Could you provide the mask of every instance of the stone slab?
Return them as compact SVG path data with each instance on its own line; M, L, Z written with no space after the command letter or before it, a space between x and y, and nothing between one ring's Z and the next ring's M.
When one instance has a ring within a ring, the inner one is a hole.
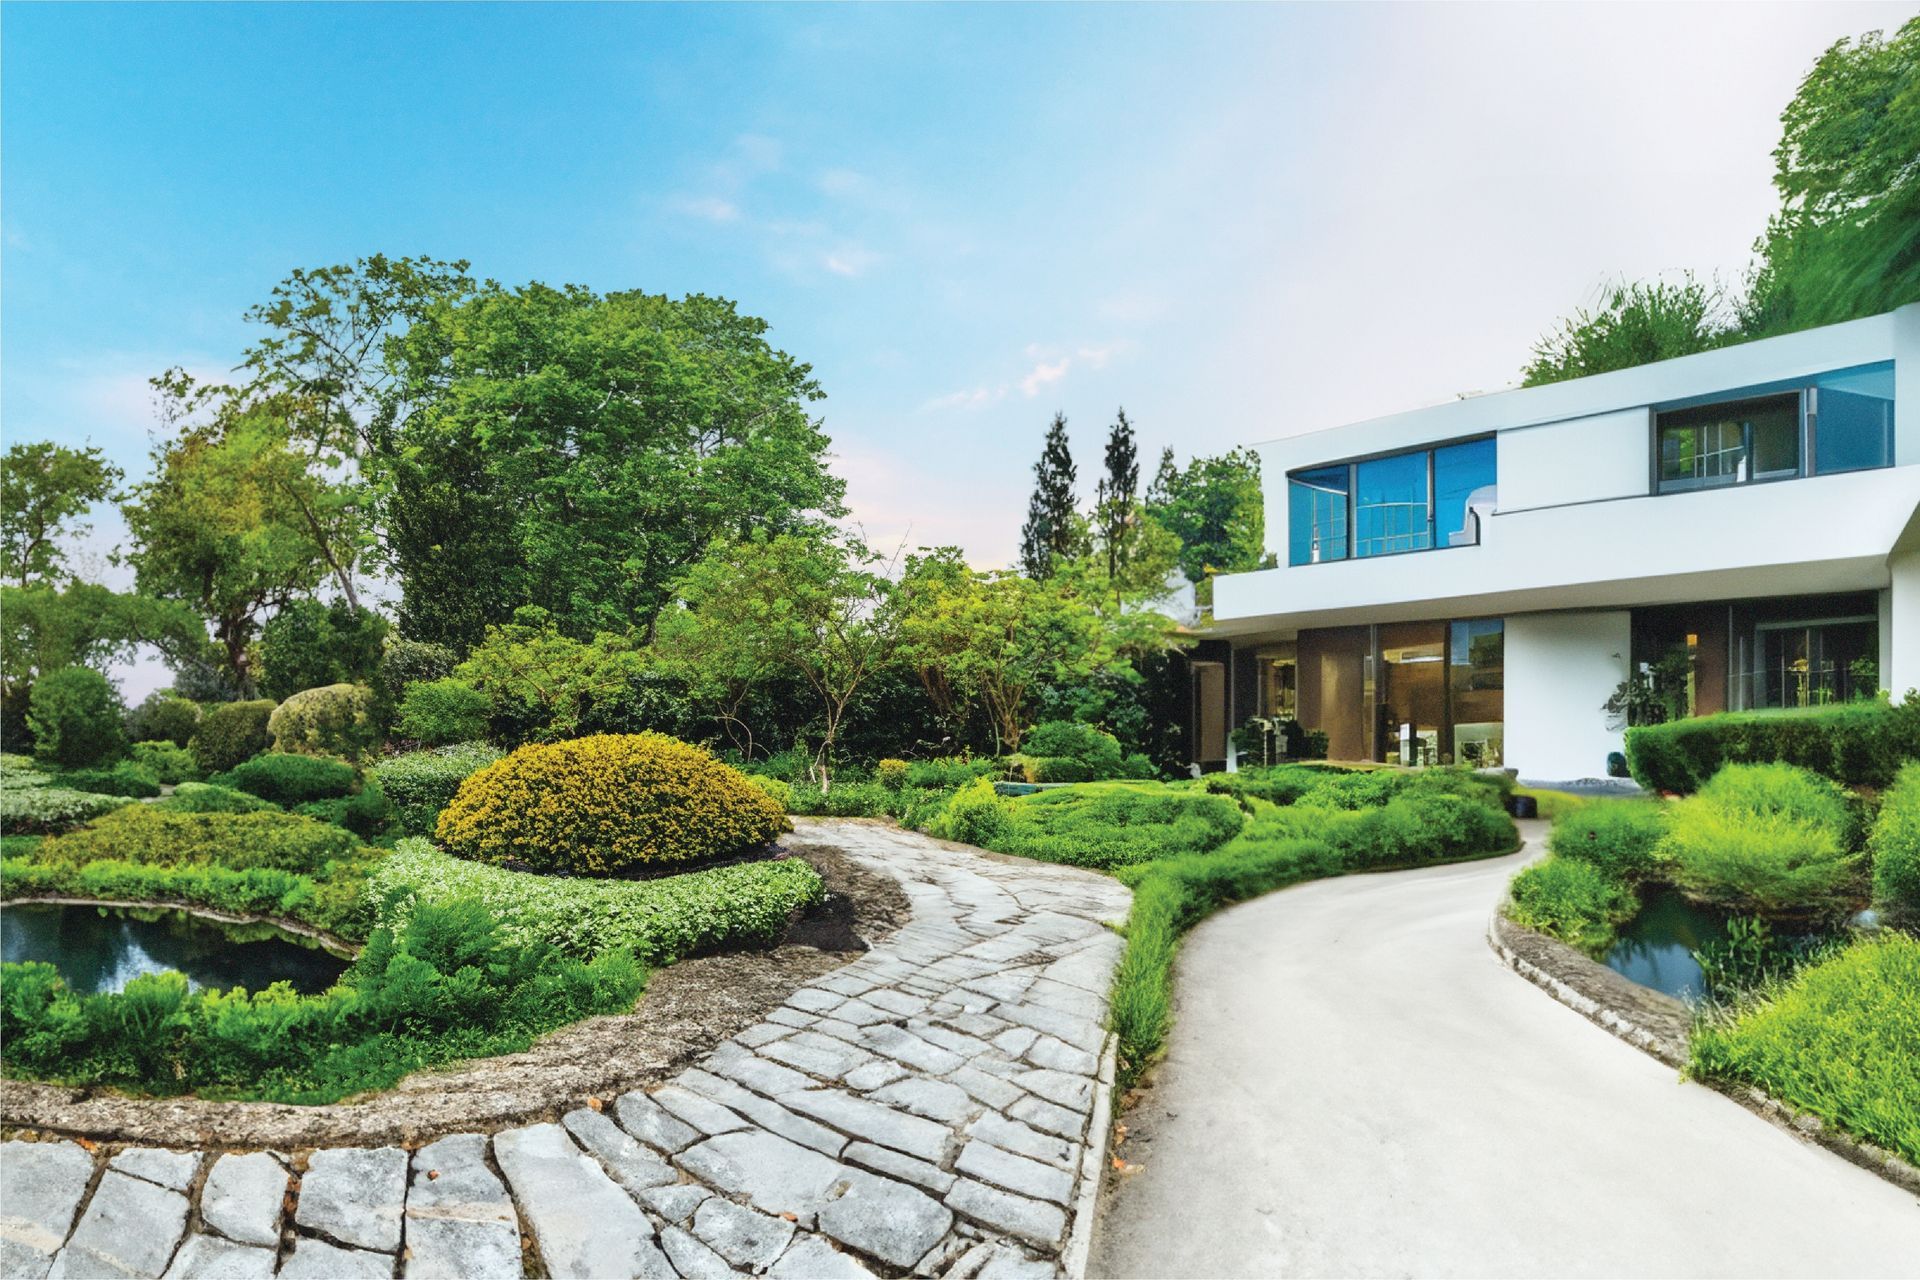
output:
M613 1181L596 1161L580 1150L558 1124L541 1124L496 1134L494 1152L524 1218L531 1227L546 1269L553 1280L597 1280L601 1277L673 1277L666 1257L653 1242L653 1226L630 1196Z
M289 1180L288 1170L273 1156L263 1151L245 1154L226 1153L217 1158L209 1172L200 1196L201 1217L206 1226L219 1234L239 1243L272 1248L279 1246L283 1204Z

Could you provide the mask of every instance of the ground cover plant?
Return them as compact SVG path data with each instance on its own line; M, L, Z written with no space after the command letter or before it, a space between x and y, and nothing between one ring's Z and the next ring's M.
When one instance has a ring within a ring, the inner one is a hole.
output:
M483 903L499 922L503 938L516 943L544 942L577 957L587 958L615 949L627 950L649 965L664 965L687 956L731 946L772 944L782 935L794 912L821 902L825 890L817 872L801 858L785 858L738 864L637 881L558 877L512 871L449 857L421 838L400 840L393 854L374 869L368 887L377 922L386 927L399 927L419 905L469 899Z
M529 745L467 777L438 819L435 840L450 853L473 860L592 875L618 874L746 854L765 848L788 824L784 814L765 791L703 749L657 734L599 735L559 743Z
M105 1085L143 1093L322 1104L365 1090L390 1087L410 1071L448 1061L522 1050L540 1034L589 1015L629 1011L643 988L645 973L631 953L618 949L584 962L540 944L511 944L482 903L458 901L419 906L399 931L378 929L335 988L303 997L281 982L258 992L189 991L184 976L173 972L138 977L119 993L79 996L68 990L51 964L0 965L0 1028L9 1072L72 1085Z
M49 785L0 788L0 828L11 834L48 834L60 832L134 802L126 797L85 792Z
M1920 1163L1920 940L1890 930L1810 966L1731 1012L1703 1019L1691 1035L1689 1072L1699 1076L1756 1085L1775 1097Z
M932 834L1015 855L1102 869L1217 848L1238 833L1245 820L1241 809L1230 798L1195 789L1180 789L1164 784L1099 783L1060 788L1018 798L1000 797L989 780L980 777L958 791L928 827Z

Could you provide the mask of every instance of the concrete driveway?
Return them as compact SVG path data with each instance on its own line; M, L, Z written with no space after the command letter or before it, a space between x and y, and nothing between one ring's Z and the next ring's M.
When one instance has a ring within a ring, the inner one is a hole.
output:
M1605 1033L1498 963L1483 938L1488 914L1531 849L1494 861L1309 883L1236 907L1197 927L1180 953L1172 1049L1149 1099L1128 1114L1124 1157L1143 1166L1106 1195L1090 1275L1123 1277L1340 1276L1920 1276L1920 1200L1826 1152L1798 1140Z

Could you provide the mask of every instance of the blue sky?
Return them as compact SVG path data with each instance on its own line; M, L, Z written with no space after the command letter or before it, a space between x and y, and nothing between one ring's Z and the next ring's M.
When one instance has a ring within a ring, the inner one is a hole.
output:
M0 414L7 439L93 440L139 470L151 425L145 378L172 364L219 373L252 337L240 314L288 270L378 252L464 257L493 279L723 294L770 321L775 343L812 364L830 395L822 409L855 510L877 542L960 543L983 565L1011 557L1042 432L1055 409L1068 412L1087 487L1115 406L1125 405L1149 451L1209 452L1506 385L1544 327L1611 277L1693 269L1734 281L1774 201L1769 182L1779 112L1815 55L1835 37L1900 23L1915 4L1544 6L304 6L6 5L3 13Z

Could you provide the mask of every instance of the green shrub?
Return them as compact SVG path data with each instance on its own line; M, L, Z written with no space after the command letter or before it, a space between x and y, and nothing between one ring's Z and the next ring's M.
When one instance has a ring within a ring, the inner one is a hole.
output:
M342 683L303 690L286 699L270 715L268 726L275 752L358 760L379 743L379 730L371 691L367 686Z
M110 767L68 771L59 776L60 785L75 790L140 799L157 797L161 790L158 780L154 774L136 763L122 761Z
M253 758L208 780L214 784L241 790L284 805L342 797L352 793L358 776L353 766L341 760L317 756L273 752Z
M762 849L789 826L785 815L764 791L702 749L661 735L599 735L551 744L525 746L467 778L436 822L436 839L449 853L483 862L520 862L534 869L601 875L627 873L674 863L737 856Z
M1778 762L1796 765L1851 786L1888 787L1904 763L1920 757L1920 698L1910 694L1903 702L1865 701L1804 710L1738 712L1692 718L1628 729L1626 754L1634 779L1649 790L1689 793L1700 788L1726 764Z
M1732 809L1694 797L1676 804L1659 856L1671 864L1673 880L1688 896L1733 910L1767 916L1835 912L1848 908L1861 889L1861 856L1849 851L1834 831L1783 813L1755 813Z
M398 755L382 762L370 771L388 799L401 834L430 836L440 812L450 803L461 782L473 773L501 758L505 753L483 742L466 742Z
M1232 799L1195 790L1177 790L1157 784L1096 783L1044 792L1007 802L1013 819L984 846L999 852L1075 865L1106 868L1215 849L1240 833L1245 817Z
M785 812L792 812L791 806L793 785L779 777L760 774L747 774L748 781L764 792Z
M803 859L790 858L744 863L640 881L565 878L517 872L451 858L420 839L402 839L391 856L374 869L370 889L380 924L390 927L404 921L415 905L468 897L483 902L499 921L503 937L518 943L545 942L575 956L588 957L617 949L630 952L649 964L664 964L694 954L737 945L769 945L778 940L796 910L818 903L825 893L819 876Z
M1593 861L1555 855L1522 869L1510 883L1506 915L1520 925L1557 938L1595 955L1603 952L1612 944L1618 926L1634 917L1640 906L1632 890Z
M0 826L6 833L24 835L58 833L132 803L128 798L80 791L54 786L0 788Z
M449 745L484 738L488 728L490 701L486 695L467 681L447 677L409 685L401 700L396 726L400 736L432 745Z
M10 762L24 761L24 764L10 764L0 770L0 789L28 788L50 786L53 782L53 774L34 767L30 758L10 755L2 758Z
M978 777L999 777L1004 771L1004 764L992 758L975 759L956 756L909 762L906 781L909 787L928 789L957 790Z
M1672 878L1689 896L1734 910L1764 915L1834 912L1846 907L1862 892L1861 857L1850 849L1856 818L1848 798L1832 783L1796 767L1778 764L1729 766L1721 770L1698 794L1674 805L1667 833L1658 848L1658 856L1672 865Z
M824 793L813 782L789 785L786 810L791 813L812 816L852 817L885 817L891 814L897 794L880 783L858 782L836 782Z
M87 828L44 841L36 854L41 862L75 865L99 859L154 865L216 864L230 869L265 868L312 874L331 864L365 857L363 846L344 830L301 816L279 812L235 813L199 813L164 810L156 805L131 805L100 817Z
M1871 857L1874 899L1881 909L1897 919L1920 920L1920 762L1904 766L1894 785L1883 798L1882 806L1868 843Z
M201 718L200 708L194 702L162 689L150 694L127 713L125 721L126 737L135 743L161 741L183 748L187 746Z
M207 711L190 740L190 748L203 773L213 773L230 769L267 749L270 741L268 721L276 706L270 699L218 704Z
M309 801L295 806L293 812L342 827L366 840L385 833L394 815L378 782L369 781L363 789L346 797Z
M906 761L895 758L883 758L877 762L875 769L875 781L890 791L899 791L905 788L909 782L911 768Z
M161 783L171 785L196 780L199 776L198 766L190 752L169 740L135 742L130 750L133 763L153 776Z
M82 768L109 761L120 755L125 745L122 724L125 712L117 693L103 674L85 667L69 666L46 674L32 685L26 722L35 742L35 756L68 768Z
M459 655L446 645L389 635L386 640L380 667L379 681L384 700L389 707L398 707L408 686L441 679L451 675L459 660Z
M351 939L365 937L368 913L364 885L364 862L334 863L320 873L310 874L266 868L233 869L204 864L160 865L105 859L76 863L40 861L36 853L21 857L9 848L7 861L0 868L0 892L7 898L54 895L127 902L181 902L236 914L254 914L299 922Z
M1631 799L1608 799L1566 809L1554 823L1549 836L1549 850L1559 857L1591 863L1617 882L1634 883L1654 877L1660 866L1656 851L1667 827L1667 812L1656 802Z
M1322 777L1295 800L1295 804L1324 809L1357 810L1383 806L1407 785L1412 773L1389 769L1376 769Z
M1017 762L1023 778L1027 782L1052 784L1090 782L1101 776L1087 762L1070 757L1046 757L1023 754L1012 758Z
M1710 1020L1696 1029L1690 1041L1691 1073L1757 1085L1772 1095L1897 1153L1910 1162L1920 1162L1920 939L1889 931L1808 967L1773 992L1724 1020Z
M178 785L171 795L155 803L152 807L166 811L196 813L242 813L276 811L280 808L271 801L234 788L206 783L189 782Z
M1150 762L1140 755L1127 756L1116 738L1092 726L1078 722L1058 720L1041 723L1022 736L1021 745L1029 782L1072 782L1151 777L1155 772Z
M1016 822L1012 802L998 794L991 779L981 775L958 788L927 823L927 831L936 837L990 849Z
M1256 811L1246 837L1250 841L1313 839L1333 847L1349 870L1366 870L1411 865L1508 852L1516 846L1516 830L1504 811L1462 796L1439 792L1400 794L1382 804L1350 809L1309 804L1305 799L1291 807ZM1340 793L1342 799L1352 799L1367 792L1351 789Z
M384 643L390 628L383 616L340 599L328 604L306 598L284 605L261 630L259 680L262 693L274 699L288 699L303 690L341 684L365 684L377 677L382 663Z
M79 1085L99 1085L158 1094L186 1093L313 1104L392 1085L411 1071L440 1062L525 1049L540 1034L589 1015L629 1011L644 985L644 973L630 954L616 950L586 963L542 947L507 943L484 906L468 901L419 907L399 933L377 930L339 984L319 996L298 996L282 983L258 992L190 991L178 972L142 976L115 995L75 996L50 964L0 965L0 1030L9 1074Z
M1204 784L1207 790L1245 800L1258 799L1283 806L1295 803L1321 783L1349 771L1331 767L1280 764L1282 765L1244 767L1233 773L1216 773L1205 775Z

